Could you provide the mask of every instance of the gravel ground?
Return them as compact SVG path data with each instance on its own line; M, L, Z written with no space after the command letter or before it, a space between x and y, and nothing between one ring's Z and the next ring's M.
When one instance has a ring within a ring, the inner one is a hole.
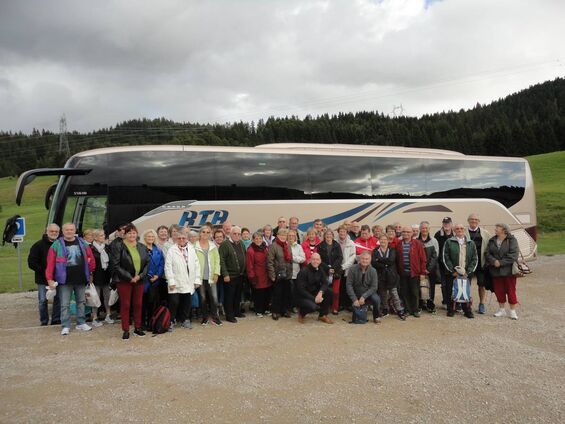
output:
M492 295L487 302L488 314L469 321L461 315L448 319L443 311L404 322L388 316L381 325L350 325L345 322L350 316L342 313L334 325L325 325L310 318L301 326L293 319L244 318L236 325L227 323L220 327L199 327L154 337L135 338L122 342L119 324L107 325L87 333L72 331L68 337L59 336L60 327L37 327L36 293L0 294L0 400L0 422L195 422L229 423L237 422L326 423L331 422L442 423L446 422L501 423L565 423L565 280L562 273L565 266L565 256L542 257L533 264L534 274L519 280L518 295L521 302L518 321L491 317L497 303Z

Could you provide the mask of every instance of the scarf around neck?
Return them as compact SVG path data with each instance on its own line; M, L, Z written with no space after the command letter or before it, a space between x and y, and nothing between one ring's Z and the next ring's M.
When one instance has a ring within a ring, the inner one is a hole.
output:
M98 251L100 255L101 265L103 270L107 270L109 263L109 257L105 249L105 244L94 241L92 245Z
M291 255L289 249L288 244L289 243L281 241L278 237L275 240L276 243L283 249L284 257L285 262L291 262Z

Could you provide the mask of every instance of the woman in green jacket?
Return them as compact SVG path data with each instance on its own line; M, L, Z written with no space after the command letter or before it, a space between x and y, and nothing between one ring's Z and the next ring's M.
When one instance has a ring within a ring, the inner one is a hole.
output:
M199 238L194 244L200 267L202 284L199 288L199 292L202 311L202 325L207 325L211 316L213 325L223 325L219 318L217 292L216 286L220 273L220 258L218 248L210 240L212 227L205 225L200 228Z

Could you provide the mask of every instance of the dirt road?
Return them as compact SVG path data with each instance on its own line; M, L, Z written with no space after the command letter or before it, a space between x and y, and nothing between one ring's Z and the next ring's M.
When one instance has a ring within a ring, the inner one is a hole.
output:
M38 327L36 293L0 294L0 423L42 422L184 422L231 423L235 422L322 423L342 422L421 423L467 422L474 423L565 423L565 256L541 257L534 265L534 275L519 279L518 296L521 303L518 321L492 317L496 303L493 295L488 302L488 314L469 321L461 315L447 319L444 311L403 322L393 317L385 318L383 324L351 325L344 321L349 315L340 314L338 322L330 327L309 318L303 326L294 319L245 318L235 325L227 323L220 327L201 327L153 337L136 338L122 342L119 324L105 325L88 333L71 332L67 337L59 336L60 327Z

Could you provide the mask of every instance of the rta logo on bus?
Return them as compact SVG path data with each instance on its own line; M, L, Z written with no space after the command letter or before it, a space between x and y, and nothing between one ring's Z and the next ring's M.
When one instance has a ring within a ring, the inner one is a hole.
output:
M179 221L179 226L201 226L208 222L209 220L212 225L222 224L228 219L229 212L225 210L206 210L198 211L190 210L184 212ZM196 222L198 217L200 218L198 222Z

